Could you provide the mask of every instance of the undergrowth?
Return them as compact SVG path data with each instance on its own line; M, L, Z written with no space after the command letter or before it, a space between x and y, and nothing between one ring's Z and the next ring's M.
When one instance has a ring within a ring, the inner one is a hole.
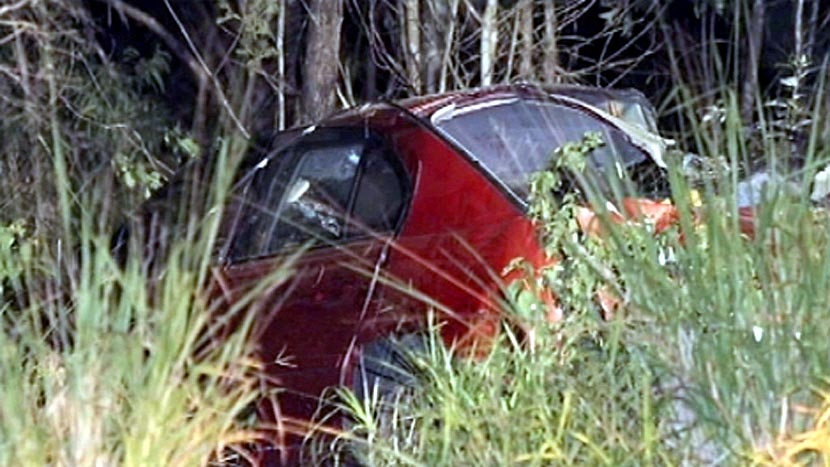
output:
M612 199L615 209L586 189L582 197L552 198L562 179L563 169L579 176L579 159L601 143L587 134L585 140L560 150L550 171L535 177L531 213L540 224L549 249L562 260L547 273L545 285L554 291L564 312L563 320L549 323L528 290L510 289L504 311L532 327L533 340L520 339L507 327L489 355L481 361L458 358L439 344L415 355L420 384L406 390L407 396L393 400L351 401L350 410L361 415L346 445L373 465L805 465L828 462L826 342L830 339L830 328L823 325L830 307L830 215L792 187L800 177L811 177L827 156L818 152L807 156L817 165L783 177L788 183L768 183L749 223L746 210L737 209L734 165L701 185L690 187L680 160L670 161L672 222L632 215L620 222L626 192ZM725 160L739 161L745 149L737 108L731 109L725 121L727 142L709 142L706 147L723 147ZM598 213L590 234L578 218L586 202Z

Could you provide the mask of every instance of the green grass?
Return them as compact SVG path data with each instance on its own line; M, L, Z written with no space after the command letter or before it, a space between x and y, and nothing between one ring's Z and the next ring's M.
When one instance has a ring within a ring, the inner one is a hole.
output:
M568 274L550 282L569 311L564 321L553 325L531 320L537 338L534 347L517 341L507 329L484 361L455 358L439 344L417 355L421 383L393 402L350 400L349 409L358 421L344 443L373 465L808 465L830 463L826 401L830 303L830 214L813 206L803 193L794 195L773 188L758 210L755 238L740 234L734 197L735 173L722 173L693 190L676 168L671 171L673 197L682 215L677 226L655 237L648 225L614 225L605 219L606 236L599 242L572 235L557 235L556 249L570 255ZM740 161L747 151L735 111L726 119L725 141L705 141L707 147L721 147L726 160ZM623 304L611 322L602 321L593 292L604 285L624 290ZM802 173L784 173L790 181L809 177L828 158L813 147ZM523 300L505 306L505 313L531 316ZM779 158L780 145L769 139L765 151ZM698 193L703 199L702 207L691 206Z
M573 310L565 322L537 329L539 342L533 350L504 337L484 362L449 358L439 346L423 358L424 383L394 411L397 420L382 422L392 433L374 437L362 448L373 465L667 465L747 464L755 453L773 449L779 440L811 428L814 416L804 408L818 407L817 389L826 389L828 328L822 324L827 319L830 266L827 253L828 222L802 204L780 200L763 209L761 234L756 241L741 238L730 223L712 219L684 245L675 244L676 263L667 268L658 263L653 245L619 245L625 255L614 264L628 293L625 307L613 322L599 322L597 310ZM364 418L358 430L364 434L377 430L378 420Z
M354 448L372 465L618 465L637 463L647 455L660 455L653 436L657 428L654 421L631 416L649 410L654 401L650 391L651 379L641 358L629 352L618 353L620 365L609 362L608 354L621 350L613 343L598 344L594 338L599 329L593 325L572 320L559 326L561 340L548 340L550 345L531 351L505 337L484 361L454 359L441 345L435 345L422 359L422 384L409 396L398 401L393 421L379 421L365 416L356 428L359 434L368 435L369 442ZM623 361L627 371L619 372Z
M242 359L247 351L243 331L227 340L226 346L197 354L209 314L197 291L196 274L171 262L164 279L150 287L134 266L120 271L99 240L90 242L79 267L79 276L68 286L67 297L41 297L25 309L4 306L0 331L0 377L4 382L0 398L0 465L203 465L222 445L249 437L235 418L257 394L252 368L246 368Z
M4 297L0 317L0 465L151 465L200 466L242 453L241 446L261 436L245 418L253 402L263 394L249 336L252 316L235 320L239 325L231 332L223 332L218 346L216 325L244 307L248 298L232 309L218 308L215 296L206 295L204 285L208 283L210 250L216 234L218 216L209 216L172 243L160 266L149 277L135 247L124 265L119 265L111 254L109 234L96 234L95 208L101 200L81 203L81 218L72 220L71 226L80 226L80 232L67 227L56 252L16 225L2 230L0 241L0 265ZM217 205L227 190L228 176L216 178L208 206ZM291 275L287 266L262 282L272 286ZM219 159L230 152L226 146Z

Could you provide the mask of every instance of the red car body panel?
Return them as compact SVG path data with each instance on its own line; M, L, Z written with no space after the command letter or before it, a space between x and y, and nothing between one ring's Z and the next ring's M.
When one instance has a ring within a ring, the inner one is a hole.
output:
M513 259L522 255L537 260L543 255L532 225L524 213L467 160L458 157L453 148L434 134L425 132L413 137L401 138L397 143L400 153L410 161L418 161L413 200L407 220L391 252L388 271L392 276L407 280L415 290L437 300L443 309L452 311L454 318L448 319L443 330L444 339L448 344L464 340L477 323L494 311L493 296L499 290L501 270Z

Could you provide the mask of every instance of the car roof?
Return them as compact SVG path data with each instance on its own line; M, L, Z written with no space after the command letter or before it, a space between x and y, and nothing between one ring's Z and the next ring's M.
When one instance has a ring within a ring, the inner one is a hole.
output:
M625 133L634 144L642 149L661 167L666 167L664 157L669 147L673 145L674 141L661 137L656 124L656 112L651 104L643 94L633 89L617 90L566 84L546 85L530 83L499 85L403 99L395 104L421 119L434 125L439 121L450 119L459 111L502 101L507 102L517 99L556 102L577 108L611 124Z
M657 133L655 110L646 97L635 89L609 89L567 84L551 84L519 83L517 84L506 84L452 91L406 98L400 100L371 103L345 110L335 114L323 120L321 124L327 124L347 121L367 115L378 109L387 108L391 105L404 109L417 117L428 120L434 115L452 107L462 107L472 104L509 99L547 100L554 99L578 102L580 106L593 108L611 116L636 124L653 133Z
M635 144L647 152L660 166L665 167L664 154L674 141L660 137L656 123L656 111L646 97L635 89L610 89L568 84L517 83L475 88L407 98L391 102L370 103L340 112L322 121L321 126L333 126L354 123L378 111L396 108L405 111L428 125L434 125L437 118L444 119L451 118L455 110L502 101L520 100L554 101L578 108L612 124L627 134Z
M656 127L656 110L642 93L633 89L611 89L570 84L544 84L524 82L512 84L504 84L450 91L406 98L395 101L384 101L369 103L343 110L312 124L275 131L262 140L268 141L278 134L292 133L299 136L310 133L321 127L349 126L368 121L368 117L390 111L397 113L404 112L434 130L437 122L453 118L456 110L466 111L475 106L487 107L491 104L523 100L556 102L577 108L611 124L626 134L634 144L642 149L661 167L666 167L664 156L668 147L673 145L674 141L662 137Z
M443 109L453 106L463 106L484 101L518 98L533 99L550 99L563 98L567 100L574 100L603 111L615 117L620 118L642 126L648 131L657 132L654 108L641 92L631 89L609 89L567 84L552 84L521 83L499 85L414 97L401 100L397 104L420 117L430 117Z

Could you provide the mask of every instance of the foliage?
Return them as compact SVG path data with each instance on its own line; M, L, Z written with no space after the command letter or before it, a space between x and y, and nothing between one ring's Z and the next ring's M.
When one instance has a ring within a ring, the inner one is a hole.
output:
M123 202L131 204L144 198L168 176L178 162L175 157L161 155L166 147L163 138L170 121L159 97L170 65L169 55L161 49L146 57L129 48L112 61L93 39L94 25L85 10L70 2L22 2L4 10L0 32L4 45L0 57L0 111L5 116L0 124L3 155L0 165L5 181L1 194L8 201L1 217L4 223L25 222L48 248L54 248L60 216L81 209L78 200L109 184L110 200L99 207L99 227L104 227L110 208ZM66 180L61 181L56 178L56 158L62 160ZM59 200L65 194L67 205Z
M0 465L202 465L222 455L225 448L257 437L236 419L258 395L256 369L244 359L249 353L246 324L217 347L209 339L210 319L220 319L199 293L202 276L192 265L192 244L186 249L180 244L169 257L164 278L151 284L143 274L140 259L134 256L123 269L109 255L109 240L91 234L92 225L84 223L79 261L68 282L50 290L60 296L32 296L23 310L4 303L0 325L0 375L5 383L0 400ZM35 267L67 268L60 258L33 257L24 246L0 251L0 263L23 268L3 273L15 289L42 277Z
M0 49L0 141L3 153L0 169L6 181L2 188L5 201L0 230L0 378L0 465L201 465L241 451L240 446L261 436L241 419L261 392L248 338L249 320L244 318L236 332L223 336L223 346L213 342L215 321L223 319L202 293L217 219L209 216L204 227L186 232L170 246L160 277L146 277L143 258L134 252L122 265L111 256L109 236L122 209L145 198L178 164L199 154L193 138L172 125L159 99L169 67L169 56L159 49L147 57L128 49L113 61L97 46L88 14L77 2L33 1L0 6L0 37L3 45ZM221 171L205 203L221 206L232 170ZM228 143L215 156L219 162L228 160L232 144ZM283 281L287 270L278 271L270 283Z
M535 326L533 343L523 342L508 330L483 362L458 359L438 345L416 355L422 382L401 399L364 401L350 440L352 448L376 465L452 465L468 463L486 465L639 465L643 464L744 465L748 463L798 465L827 459L825 413L814 389L826 387L825 343L829 337L827 327L816 325L826 318L830 274L828 214L789 192L773 185L757 210L754 236L741 234L729 172L699 193L688 186L677 163L671 172L673 195L679 214L678 224L659 233L646 222L614 222L603 204L596 205L604 235L599 239L582 234L573 218L574 200L548 199L562 181L561 172L541 174L534 179L533 215L550 222L541 229L563 258L545 283L563 299L566 319L552 324L542 319L538 301L523 298L517 289L504 310ZM605 287L617 294L617 308L611 320L601 320L602 305L596 294ZM598 144L589 136L559 151L582 157ZM725 147L728 160L735 160L746 142L732 137ZM735 107L726 112L729 131L737 131ZM553 168L561 169L569 164L555 162Z
M517 465L634 465L645 455L657 455L660 448L653 435L657 430L654 420L634 415L652 410L651 380L639 356L624 350L618 337L623 327L603 327L596 323L573 319L561 325L563 340L547 342L556 345L535 352L523 347L509 335L505 335L492 354L482 361L458 360L435 339L426 354L418 356L422 371L422 382L407 399L399 399L394 412L365 408L354 433L366 440L355 448L357 455L371 465ZM388 425L387 432L380 431L379 419L370 416L379 413L395 417ZM618 355L619 366L606 358L612 354ZM631 371L619 372L625 361Z
M820 394L822 401L821 406L817 409L810 409L805 407L805 411L814 417L813 425L801 432L781 436L768 446L757 452L753 459L754 465L773 466L794 466L826 464L830 461L830 429L828 422L830 415L830 406L828 402L828 395L825 391Z

